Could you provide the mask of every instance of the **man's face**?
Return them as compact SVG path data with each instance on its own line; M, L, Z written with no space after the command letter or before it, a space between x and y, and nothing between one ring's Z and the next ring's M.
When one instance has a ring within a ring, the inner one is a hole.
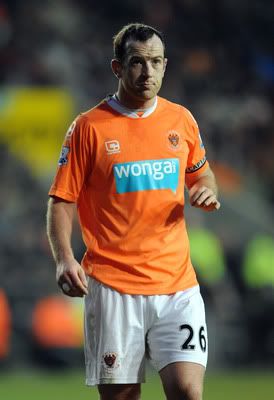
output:
M145 42L135 41L129 41L126 45L126 53L120 71L121 84L125 92L133 98L146 101L154 98L160 90L162 84L162 80L164 75L167 61L164 57L164 50L162 42L157 35L153 35L150 39Z

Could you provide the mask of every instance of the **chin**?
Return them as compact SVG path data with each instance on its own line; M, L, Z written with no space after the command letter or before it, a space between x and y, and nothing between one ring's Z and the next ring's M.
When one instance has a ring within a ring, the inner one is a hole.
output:
M150 100L154 98L157 94L157 93L147 90L148 91L143 91L142 94L141 92L139 97L145 100Z

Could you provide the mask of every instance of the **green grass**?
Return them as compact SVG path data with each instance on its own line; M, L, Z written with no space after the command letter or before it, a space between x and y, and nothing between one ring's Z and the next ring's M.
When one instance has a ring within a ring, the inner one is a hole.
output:
M0 373L0 400L93 400L98 399L96 388L87 388L84 384L84 374L82 371L63 373L50 373L30 371L27 370L23 372L11 373L4 372ZM274 399L274 380L273 373L261 371L262 372L224 372L216 374L208 372L206 376L205 387L204 400L270 400ZM148 375L147 382L142 389L142 400L164 400L165 398L162 391L159 379L157 375Z

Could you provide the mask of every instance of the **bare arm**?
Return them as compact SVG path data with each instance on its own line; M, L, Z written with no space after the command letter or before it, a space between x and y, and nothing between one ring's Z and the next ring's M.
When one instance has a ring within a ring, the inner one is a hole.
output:
M214 174L209 167L205 172L198 176L196 180L188 180L187 184L189 191L189 196L190 204L195 207L203 209L205 211L212 211L220 209L220 203L217 198L218 190Z
M50 198L48 203L47 222L47 233L53 256L56 263L56 279L58 284L65 294L74 297L81 297L87 293L87 283L84 271L79 263L75 260L71 244L71 239L75 205L74 203L67 202L57 198Z

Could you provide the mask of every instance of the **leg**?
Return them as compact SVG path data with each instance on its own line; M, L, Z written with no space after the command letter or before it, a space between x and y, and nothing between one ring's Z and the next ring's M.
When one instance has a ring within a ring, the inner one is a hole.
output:
M98 390L100 394L100 399L103 400L140 400L141 386L140 384L100 384L102 385L98 385Z
M102 399L126 399L130 397L129 393L133 393L132 399L138 399L137 393L139 393L138 384L145 381L145 339L143 319L143 301L141 296L123 295L105 286L94 280L89 279L89 293L85 298L85 350L86 372L86 384L89 386L99 385L99 390Z
M188 362L175 362L170 364L165 367L159 372L163 385L167 400L202 400L203 384L205 369L202 365L196 363Z
M150 329L147 337L148 341L149 353L152 364L159 373L162 380L163 386L168 400L202 400L203 379L207 362L207 331L206 326L204 304L198 288L194 288L183 292L178 292L173 295L154 299L158 303L154 304L158 312L159 318Z

